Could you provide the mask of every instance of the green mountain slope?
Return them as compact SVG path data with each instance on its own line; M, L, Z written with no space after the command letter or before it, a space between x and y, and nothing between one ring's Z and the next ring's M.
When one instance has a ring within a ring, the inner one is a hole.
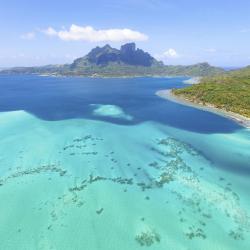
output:
M218 75L213 77L209 77L203 78L199 84L193 85L186 88L173 90L173 93L195 103L199 103L205 105L211 105L218 108L236 113L250 118L250 66L239 70L230 71L229 73Z
M129 43L124 45L119 49L112 48L111 46L107 45L103 47L97 47L91 50L86 56L76 59L72 64L60 65L49 65L41 67L17 67L1 71L0 73L11 74L45 74L54 75L77 76L99 76L103 77L128 76L128 77L135 76L208 76L223 73L223 69L211 66L207 63L203 63L187 66L167 66L154 58L148 53L140 49L138 49L134 43Z

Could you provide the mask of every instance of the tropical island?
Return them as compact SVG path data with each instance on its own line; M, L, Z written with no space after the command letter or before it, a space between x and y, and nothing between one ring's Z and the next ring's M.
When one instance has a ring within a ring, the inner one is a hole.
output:
M74 60L72 64L53 65L49 65L38 67L18 67L7 69L0 71L1 74L34 74L56 76L72 76L95 77L117 77L164 76L207 76L216 75L225 72L222 68L212 66L207 63L200 63L186 66L178 65L166 65L162 62L157 60L148 53L136 47L136 43L128 43L123 45L122 45L120 49L113 48L108 44L103 47L97 47L93 49L85 56Z
M186 88L176 89L169 91L160 91L156 93L165 98L171 98L172 100L181 102L186 104L205 109L228 116L245 125L250 127L250 66L239 70L233 70L227 71L221 68L212 66L207 63L200 63L192 65L166 65L162 62L157 60L147 52L137 48L135 42L122 45L120 49L113 48L108 44L102 47L97 47L91 50L86 56L78 58L71 64L53 65L49 65L37 67L18 67L0 70L0 74L36 74L46 76L71 76L94 77L155 77L178 76L189 76L193 78L185 82L192 85Z
M217 113L228 116L233 119L250 128L250 66L239 70L233 70L229 72L209 77L203 77L198 84L194 84L190 86L184 88L178 89L174 89L169 92L163 91L158 93L161 97L171 98L176 101L181 102L188 105L194 106L216 112Z

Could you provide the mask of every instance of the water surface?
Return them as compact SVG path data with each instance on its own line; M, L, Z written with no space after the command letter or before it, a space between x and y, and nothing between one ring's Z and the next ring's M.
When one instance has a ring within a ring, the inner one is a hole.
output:
M250 203L249 199L250 181L250 131L227 119L214 114L161 99L154 94L159 89L183 87L185 78L143 78L121 79L59 78L32 76L0 76L0 86L1 92L0 107L0 240L2 249L144 249L250 249Z

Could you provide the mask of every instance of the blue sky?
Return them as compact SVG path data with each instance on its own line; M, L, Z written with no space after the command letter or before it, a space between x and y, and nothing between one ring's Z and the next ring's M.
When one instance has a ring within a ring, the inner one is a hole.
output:
M250 41L250 1L246 0L202 0L129 0L119 1L111 0L101 1L93 0L89 1L79 0L64 1L52 0L35 1L29 0L9 0L0 2L0 28L1 32L0 47L0 67L41 65L59 63L69 63L75 58L85 55L89 50L97 45L101 46L107 43L118 48L121 44L131 41L135 41L139 47L149 52L167 64L189 64L207 61L213 65L224 66L244 66L250 64L250 51L249 47Z

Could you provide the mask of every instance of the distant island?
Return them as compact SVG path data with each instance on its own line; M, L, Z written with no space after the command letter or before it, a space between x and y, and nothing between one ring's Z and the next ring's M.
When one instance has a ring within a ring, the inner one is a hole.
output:
M33 74L57 76L74 76L97 77L125 77L148 76L210 76L226 72L222 68L210 66L208 63L202 63L186 66L182 66L164 65L163 62L157 60L148 53L142 50L137 48L135 43L126 43L119 49L112 48L109 44L102 47L97 47L91 50L86 56L76 59L72 64L54 65L50 65L38 67L18 67L6 69L0 71L1 74Z
M250 66L237 70L233 70L226 73L210 77L203 77L198 84L194 84L185 88L178 89L174 89L170 92L157 92L160 96L168 98L175 99L175 101L181 102L188 105L196 105L196 107L203 107L208 110L228 116L239 122L247 127L250 127Z
M208 108L216 111L220 111L224 114L234 118L250 127L250 66L245 68L234 70L225 70L221 68L212 66L205 62L187 66L179 65L166 65L162 62L157 60L148 53L136 47L135 42L122 45L120 49L113 48L108 44L102 47L97 47L93 49L85 56L74 60L72 64L53 65L49 65L37 67L18 67L0 70L0 74L35 74L49 76L72 76L95 77L155 77L178 76L189 76L194 78L184 82L192 85L188 87L179 89L174 89L170 92L161 91L157 93L163 97L172 98L174 97L176 101L185 102L185 104Z

